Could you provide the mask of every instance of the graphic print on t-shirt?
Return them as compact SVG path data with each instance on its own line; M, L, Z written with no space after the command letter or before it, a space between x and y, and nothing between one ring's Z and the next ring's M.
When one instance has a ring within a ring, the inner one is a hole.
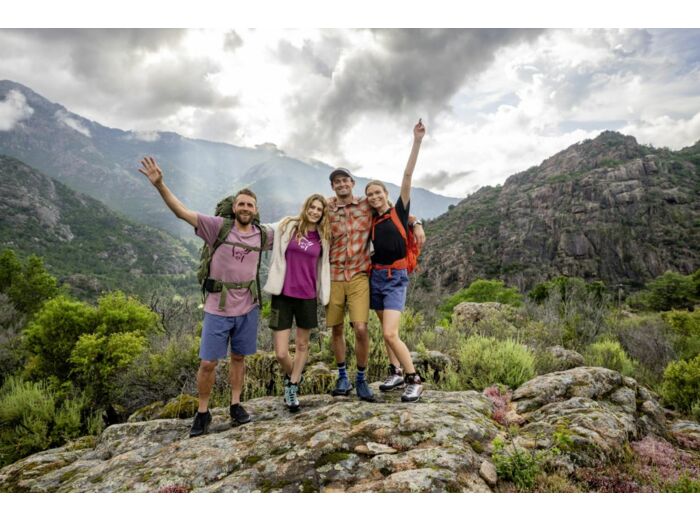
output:
M251 252L251 250L243 248L233 246L232 248L232 252L234 259L242 263L245 259L247 255Z
M299 247L303 250L306 251L315 244L313 242L309 240L305 237L301 237L300 241L298 243Z

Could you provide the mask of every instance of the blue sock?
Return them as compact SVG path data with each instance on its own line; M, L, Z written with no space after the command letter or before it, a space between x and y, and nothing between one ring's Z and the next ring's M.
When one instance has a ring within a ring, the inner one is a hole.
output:
M365 373L366 367L359 367L358 365L357 369L356 380L357 382L361 382L365 380Z
M344 361L343 363L339 363L337 364L338 372L338 377L341 379L347 379L346 363Z

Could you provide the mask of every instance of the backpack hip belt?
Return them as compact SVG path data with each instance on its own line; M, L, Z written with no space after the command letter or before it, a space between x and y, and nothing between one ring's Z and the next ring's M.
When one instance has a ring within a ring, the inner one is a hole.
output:
M220 292L219 304L218 309L222 312L225 308L228 290L233 289L245 289L250 291L253 297L255 303L259 302L259 297L256 280L251 280L244 282L224 282L208 278L205 283L207 293L215 293Z
M392 277L392 270L402 270L400 269L407 270L408 268L408 262L405 257L398 260L389 265L376 264L372 264L371 269L374 270L388 270L388 278L391 279Z

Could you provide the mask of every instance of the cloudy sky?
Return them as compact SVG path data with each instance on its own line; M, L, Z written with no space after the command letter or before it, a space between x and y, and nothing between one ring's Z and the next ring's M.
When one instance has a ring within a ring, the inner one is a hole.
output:
M609 129L635 136L640 143L677 149L700 140L700 30L692 29L410 29L298 29L237 29L176 30L116 29L10 29L0 30L0 78L20 82L71 111L110 127L140 131L153 138L153 131L174 131L186 136L249 146L272 143L289 156L348 166L360 175L399 182L410 146L412 125L421 116L428 128L416 173L416 184L450 196L462 197L484 185L502 183L508 176L537 164L565 147ZM29 112L17 96L0 99L0 131Z

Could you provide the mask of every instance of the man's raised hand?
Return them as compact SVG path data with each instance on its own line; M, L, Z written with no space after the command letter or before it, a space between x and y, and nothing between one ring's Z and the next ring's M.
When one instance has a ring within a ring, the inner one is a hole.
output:
M157 163L153 157L145 157L141 162L143 167L137 170L146 176L153 185L157 187L162 183L163 179L163 175L161 170Z

